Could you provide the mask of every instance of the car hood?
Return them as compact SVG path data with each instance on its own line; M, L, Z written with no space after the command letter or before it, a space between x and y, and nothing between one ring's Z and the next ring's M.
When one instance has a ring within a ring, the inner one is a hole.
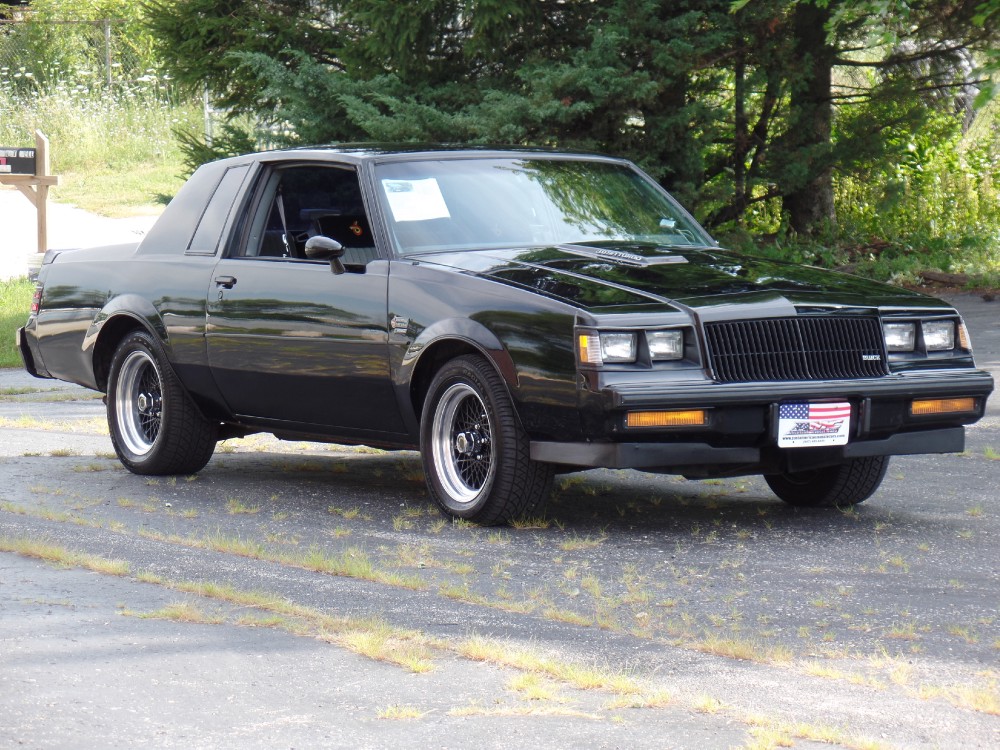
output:
M794 306L825 305L869 307L882 306L948 307L945 303L918 293L849 275L807 266L752 257L714 247L667 246L643 243L600 242L557 246L431 254L420 258L492 280L531 290L593 312L623 312L622 308L663 309L724 307L754 303L765 304L781 300Z

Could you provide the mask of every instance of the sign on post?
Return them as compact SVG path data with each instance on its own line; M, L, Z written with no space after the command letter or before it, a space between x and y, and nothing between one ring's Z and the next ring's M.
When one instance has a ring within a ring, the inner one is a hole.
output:
M48 138L40 131L35 131L35 148L9 147L0 147L0 184L14 185L35 206L37 218L37 251L44 254L47 250L47 200L49 187L59 185L59 177L49 173Z

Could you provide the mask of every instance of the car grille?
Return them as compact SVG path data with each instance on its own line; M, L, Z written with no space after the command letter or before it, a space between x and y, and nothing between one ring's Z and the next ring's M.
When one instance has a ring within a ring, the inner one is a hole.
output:
M716 379L721 382L737 382L876 378L888 374L882 329L878 319L867 317L791 317L781 318L711 323L705 325L710 365Z

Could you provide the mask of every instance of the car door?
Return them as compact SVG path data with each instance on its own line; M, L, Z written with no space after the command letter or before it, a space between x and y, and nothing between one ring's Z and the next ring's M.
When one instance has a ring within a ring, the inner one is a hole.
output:
M217 263L208 292L207 347L209 367L232 413L280 430L281 424L322 433L364 437L404 431L391 384L388 358L387 309L388 261L378 256L355 169L314 163L279 166L266 170L258 182L254 201L226 256ZM346 273L334 274L330 262L305 259L304 246L307 237L330 232L345 246Z

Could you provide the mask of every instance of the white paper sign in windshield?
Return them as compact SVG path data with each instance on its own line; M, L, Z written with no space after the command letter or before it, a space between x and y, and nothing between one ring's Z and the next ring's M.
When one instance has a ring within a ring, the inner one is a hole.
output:
M416 180L383 179L382 183L393 217L397 222L418 221L451 217L436 178L428 178Z

